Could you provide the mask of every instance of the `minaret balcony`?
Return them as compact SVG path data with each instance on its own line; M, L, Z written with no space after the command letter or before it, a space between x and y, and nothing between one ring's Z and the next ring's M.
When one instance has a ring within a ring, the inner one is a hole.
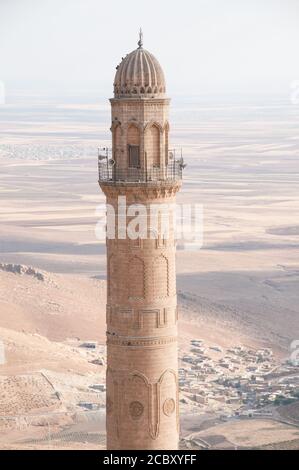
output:
M114 184L137 183L149 184L158 183L164 183L169 184L179 182L182 180L182 173L185 166L183 158L170 160L167 165L162 166L148 166L147 168L137 167L130 167L126 168L118 167L117 163L112 159L109 159L108 154L106 159L106 155L99 155L98 160L98 165L99 183Z

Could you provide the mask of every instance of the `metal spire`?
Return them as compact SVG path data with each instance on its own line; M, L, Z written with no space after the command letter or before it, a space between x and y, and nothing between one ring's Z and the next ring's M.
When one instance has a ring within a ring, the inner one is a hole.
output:
M139 48L142 48L143 46L143 33L141 28L140 27L139 35L139 39L138 44Z

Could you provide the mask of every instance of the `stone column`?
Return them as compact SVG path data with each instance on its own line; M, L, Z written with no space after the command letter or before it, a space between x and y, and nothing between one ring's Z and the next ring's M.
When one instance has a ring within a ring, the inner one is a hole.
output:
M175 264L175 242L172 226L168 238L163 239L161 232L161 224L158 225L158 234L151 231L148 223L147 238L132 240L128 236L124 239L107 239L107 274L108 284L107 319L107 449L177 449L179 437L178 361L177 340L177 310ZM174 202L179 183L163 181L150 184L138 183L113 185L108 183L100 184L107 197L107 202L113 206L117 217L118 196L126 196L127 207L133 203L145 204L147 211L147 222L150 221L150 205L155 204L167 212L167 204Z

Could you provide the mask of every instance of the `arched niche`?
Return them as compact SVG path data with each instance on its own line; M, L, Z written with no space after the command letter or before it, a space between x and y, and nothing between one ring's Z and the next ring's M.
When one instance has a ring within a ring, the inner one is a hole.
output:
M128 127L127 128L127 148L128 156L127 154L128 160L127 158L129 168L139 168L140 166L140 130L138 126L134 123L129 123Z
M128 277L129 283L128 289L129 291L129 299L143 299L145 292L145 268L143 260L136 256L135 256L129 260L129 275Z
M168 296L169 286L168 288L169 282L169 273L168 260L165 256L161 254L154 259L152 264L153 270L153 289L155 293L155 298L164 298Z
M145 149L147 157L147 167L149 170L157 168L160 168L161 162L161 156L160 145L161 133L160 126L156 123L152 123L146 127L145 132Z

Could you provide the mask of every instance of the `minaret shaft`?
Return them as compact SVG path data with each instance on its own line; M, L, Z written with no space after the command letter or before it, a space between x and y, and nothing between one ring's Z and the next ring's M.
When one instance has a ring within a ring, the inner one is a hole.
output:
M166 241L161 238L136 240L126 239L107 240L108 279L107 326L107 443L108 449L176 449L178 444L178 385L177 370L178 366L177 335L177 310L175 276L175 244L172 232ZM145 205L149 212L150 203L157 204L173 203L176 187L160 188L158 197L154 189L144 190L139 184L130 188L124 188L106 192L108 203L117 208L117 195L126 196L128 206L133 201Z
M112 165L108 170L101 166L99 183L106 196L108 204L114 209L116 224L116 238L107 238L107 413L107 449L178 449L179 436L177 313L175 253L175 241L173 215L169 208L174 202L181 183L174 162L169 162L168 135L168 111L169 101L165 96L165 85L163 73L156 59L141 46L120 64L115 81L115 98L111 99L112 115ZM119 236L119 197L125 198L127 209L133 204L140 204L144 209L145 234L134 240L127 232L124 238ZM162 213L168 221L168 233L163 235ZM153 205L158 215L158 223L154 226L151 219ZM151 72L149 81L148 70L149 66Z

